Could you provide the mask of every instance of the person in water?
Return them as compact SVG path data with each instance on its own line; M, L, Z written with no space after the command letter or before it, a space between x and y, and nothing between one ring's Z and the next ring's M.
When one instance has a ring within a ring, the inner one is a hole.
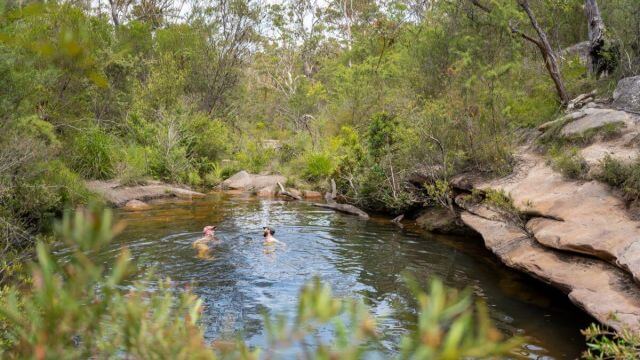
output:
M275 230L269 227L263 227L263 234L264 240L263 244L265 245L269 245L278 244L286 245L286 244L280 241L273 236L275 234Z
M210 248L210 244L219 240L215 236L215 231L218 227L209 225L204 227L203 232L203 237L193 242L192 246L196 251L198 258L205 259L211 259Z

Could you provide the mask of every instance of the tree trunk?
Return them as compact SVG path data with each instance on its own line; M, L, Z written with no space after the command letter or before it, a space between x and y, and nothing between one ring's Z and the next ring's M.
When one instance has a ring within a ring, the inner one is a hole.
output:
M120 22L119 23L118 10L118 5L113 1L115 0L109 0L110 9L112 20L114 24L115 27L118 27Z
M591 64L591 72L596 75L607 74L609 71L614 70L617 64L618 56L615 48L608 43L605 33L606 29L596 0L585 0L585 12L588 24L588 35L590 44L589 53Z
M534 43L537 45L545 61L545 65L554 83L557 92L563 104L565 105L569 103L570 99L565 87L561 74L556 55L552 48L544 31L540 26L529 6L528 0L519 0L519 5L525 12L529 18L532 25L538 35L539 41Z
M510 28L512 33L520 35L524 39L536 45L540 51L545 63L548 72L554 83L558 95L563 105L569 104L570 99L565 87L561 74L556 55L549 42L546 34L537 21L529 5L528 0L517 0L518 4L527 15L532 26L538 35L537 39L518 29L510 23ZM481 0L468 0L476 7L487 13L491 13L493 9L479 2Z

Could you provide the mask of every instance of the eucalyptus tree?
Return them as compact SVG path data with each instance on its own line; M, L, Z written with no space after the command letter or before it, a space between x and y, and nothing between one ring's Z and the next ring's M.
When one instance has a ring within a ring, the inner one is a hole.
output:
M563 104L567 104L570 100L564 81L563 81L557 56L550 43L546 32L540 24L530 5L528 0L515 0L515 4L511 3L512 0L492 3L492 5L488 5L479 0L468 0L477 8L484 12L491 14L495 14L493 5L498 7L498 17L503 16L499 21L506 21L511 32L526 41L535 45L539 50L544 62L549 75L554 83L558 97ZM519 10L525 14L531 28L535 31L535 35L529 34L526 30L522 30L519 26L519 21L523 18L509 7L516 5Z

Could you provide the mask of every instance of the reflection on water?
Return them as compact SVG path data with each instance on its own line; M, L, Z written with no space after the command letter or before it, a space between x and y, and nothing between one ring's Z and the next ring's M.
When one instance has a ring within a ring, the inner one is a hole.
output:
M262 316L264 312L293 314L299 288L314 275L331 284L337 296L361 296L378 317L383 329L385 347L393 351L400 336L411 326L414 307L411 296L402 279L402 274L409 273L425 284L433 276L441 277L447 285L461 289L468 286L489 305L493 319L503 333L526 335L528 340L521 353L529 358L576 358L583 348L584 341L578 331L591 320L576 309L561 295L521 275L505 269L483 248L480 240L437 236L422 234L409 227L401 229L380 218L367 221L300 203L218 194L192 202L156 204L152 210L141 212L120 212L117 217L127 222L127 228L116 240L109 250L100 255L104 259L115 256L122 245L127 245L139 264L147 268L153 267L158 275L170 277L179 286L193 285L195 292L202 297L206 308L203 317L207 338L211 340L243 334L252 345L263 345ZM213 260L196 259L191 243L201 236L201 229L210 223L219 226L216 235L222 242L213 246ZM276 231L276 237L288 245L273 251L265 251L262 241L262 226L271 225Z

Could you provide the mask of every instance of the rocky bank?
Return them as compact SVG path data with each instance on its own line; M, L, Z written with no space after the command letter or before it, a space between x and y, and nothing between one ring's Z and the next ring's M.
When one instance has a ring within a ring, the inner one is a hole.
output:
M507 177L489 180L475 179L470 176L461 176L451 181L454 187L458 186L457 204L464 224L481 234L487 247L492 251L508 266L525 272L564 291L573 302L601 322L618 330L625 328L640 332L640 221L630 214L627 203L616 190L595 180L571 180L554 170L545 156L539 153L536 138L520 148L516 156L517 164L513 173ZM557 121L541 125L539 137L552 135L566 141L588 137L589 141L580 143L579 153L590 167L590 173L597 172L601 162L607 155L625 162L635 161L640 153L640 115L633 112L638 106L638 94L628 94L629 89L640 89L640 77L622 80L614 95L615 101L608 105L587 104L585 108L570 113ZM487 200L486 194L491 192L505 194L511 203L508 208ZM605 128L616 130L601 136L597 132Z
M154 181L149 182L143 185L125 186L121 185L117 180L103 181L95 180L86 183L87 188L93 192L101 196L111 205L117 207L121 207L128 210L144 210L148 208L146 201L163 198L176 198L187 199L200 198L206 195L201 193L185 188Z

